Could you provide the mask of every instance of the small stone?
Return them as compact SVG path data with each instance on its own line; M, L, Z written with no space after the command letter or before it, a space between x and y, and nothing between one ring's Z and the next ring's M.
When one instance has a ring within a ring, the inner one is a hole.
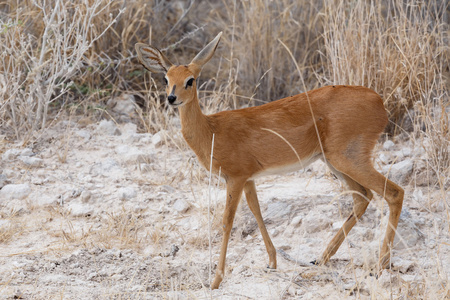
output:
M124 200L129 200L136 197L137 195L137 193L135 189L131 187L123 187L125 188L120 188L118 192L119 194L119 199Z
M267 218L272 218L270 219L277 218L281 218L287 216L291 211L292 206L287 204L283 202L276 202L268 205L268 207L266 213Z
M386 154L382 153L378 156L378 157L380 161L384 164L388 164L390 160L388 156Z
M0 189L4 187L7 183L7 176L3 174L0 174Z
M152 144L156 146L160 146L162 143L163 138L162 140L162 138L163 132L161 131L157 133L152 136L151 139Z
M34 154L31 148L25 148L21 151L20 156L30 156L34 155Z
M414 262L409 260L400 258L400 257L395 256L391 258L391 262L393 266L393 270L398 270L402 273L407 273L408 271L413 269L415 264Z
M390 177L388 178L397 183L404 183L412 172L413 170L413 162L411 159L407 159L400 162L396 163L392 165L387 165L383 167L383 173L384 173L389 176Z
M183 199L177 199L173 205L173 209L180 213L184 213L187 212L190 207L189 203Z
M8 184L3 187L0 191L0 198L9 199L23 199L27 197L31 192L31 187L27 184Z
M90 135L89 131L82 129L84 130L81 130L75 131L75 134L79 136L85 140L86 141L88 141L91 137L91 133Z
M294 227L296 227L300 226L302 221L302 217L301 216L297 216L293 218L290 224Z
M395 145L395 143L390 140L386 140L388 141L384 142L383 147L384 150L391 150Z
M114 135L121 135L120 130L119 130L114 122L110 120L102 120L97 127L96 131L101 134Z
M76 202L72 202L68 207L72 216L77 217L84 217L93 215L94 210L93 209L91 206L84 204Z
M81 193L80 197L82 202L85 203L86 203L90 200L92 195L90 191L86 190L83 190Z
M31 167L37 168L42 166L43 164L43 159L35 157L24 156L20 156L19 158L26 166Z
M2 158L4 160L11 160L15 159L21 154L21 150L19 149L9 149L3 153Z

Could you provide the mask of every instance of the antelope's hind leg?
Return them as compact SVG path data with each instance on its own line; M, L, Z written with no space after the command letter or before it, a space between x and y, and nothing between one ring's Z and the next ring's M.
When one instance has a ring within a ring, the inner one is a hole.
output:
M346 184L349 190L355 192L352 195L354 202L353 210L348 217L340 229L329 243L321 258L319 262L313 262L314 264L318 264L322 265L328 262L331 257L335 254L350 231L356 223L361 217L365 212L371 199L373 198L372 192L361 185L348 176L336 170L332 165L328 163L328 165L334 174L342 181Z

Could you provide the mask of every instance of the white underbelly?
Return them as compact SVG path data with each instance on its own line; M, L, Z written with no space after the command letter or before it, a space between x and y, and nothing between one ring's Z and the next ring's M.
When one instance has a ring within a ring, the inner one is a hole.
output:
M280 165L278 166L265 169L262 171L254 174L250 179L254 179L265 176L270 175L276 175L283 174L296 171L304 168L319 158L319 154L305 159L292 164Z

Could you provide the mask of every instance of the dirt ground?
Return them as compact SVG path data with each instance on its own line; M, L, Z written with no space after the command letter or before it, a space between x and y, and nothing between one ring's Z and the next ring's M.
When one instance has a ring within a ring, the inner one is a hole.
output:
M378 145L375 154L376 169L386 170L396 162L409 161L413 167L393 173L405 189L405 200L392 257L392 268L377 279L369 275L375 265L387 223L387 203L376 195L363 218L356 225L335 256L324 266L301 266L301 262L309 262L319 257L352 209L351 195L345 193L340 183L320 161L303 170L283 176L268 176L257 181L257 189L265 221L278 253L278 269L267 272L268 257L256 223L244 200L240 204L229 245L225 278L219 289L211 292L209 286L216 266L221 239L220 221L224 204L224 183L213 176L210 186L207 172L200 167L194 155L182 141L179 133L163 131L156 134L138 133L134 123L115 124L111 121L89 124L77 120L60 122L42 133L36 144L29 148L5 142L1 144L0 237L0 299L324 299L450 299L450 281L449 188L439 188L424 181L423 166L427 162L426 152L406 141Z

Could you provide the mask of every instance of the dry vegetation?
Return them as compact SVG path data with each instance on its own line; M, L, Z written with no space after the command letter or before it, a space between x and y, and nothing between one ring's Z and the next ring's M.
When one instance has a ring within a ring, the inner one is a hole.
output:
M111 117L107 103L110 98L127 94L134 95L138 108L137 121L141 131L154 133L164 130L171 131L169 143L176 148L187 149L177 134L177 123L172 121L173 111L165 106L161 77L148 74L138 62L134 50L135 42L145 42L162 48L175 63L187 63L219 30L224 32L218 51L203 72L200 81L200 97L205 112L210 113L221 110L256 105L329 84L363 85L377 91L384 100L391 120L385 135L397 141L407 141L425 148L429 158L422 166L426 179L419 182L439 190L441 195L430 206L440 202L450 216L447 191L450 187L449 66L449 47L448 1L440 0L422 1L405 1L281 0L229 1L221 0L199 1L90 0L82 1L56 0L5 0L0 3L0 154L7 150L10 144L17 142L26 145L38 144L45 131L62 119L74 117L92 122ZM152 229L141 235L144 222L138 213L124 210L105 216L100 221L105 229L97 231L77 220L64 215L64 211L49 211L48 215L60 214L65 221L60 232L63 246L81 244L87 247L94 245L108 248L117 243L122 248L137 248L143 243L159 243L172 228L157 217ZM419 298L431 292L442 299L449 295L450 285L440 285L428 279L419 286L406 286L399 298ZM0 228L0 245L25 232L26 227L14 211L0 217L18 221L16 225ZM195 236L185 237L188 243L202 247L207 244L207 235L203 231ZM181 167L183 174L189 174L200 183L206 174L196 174L190 161ZM67 146L63 143L59 154L61 163L65 161ZM201 207L199 215L206 215L208 207ZM208 221L205 217L200 222L205 227ZM217 216L213 227L218 227ZM446 221L450 230L450 217Z

